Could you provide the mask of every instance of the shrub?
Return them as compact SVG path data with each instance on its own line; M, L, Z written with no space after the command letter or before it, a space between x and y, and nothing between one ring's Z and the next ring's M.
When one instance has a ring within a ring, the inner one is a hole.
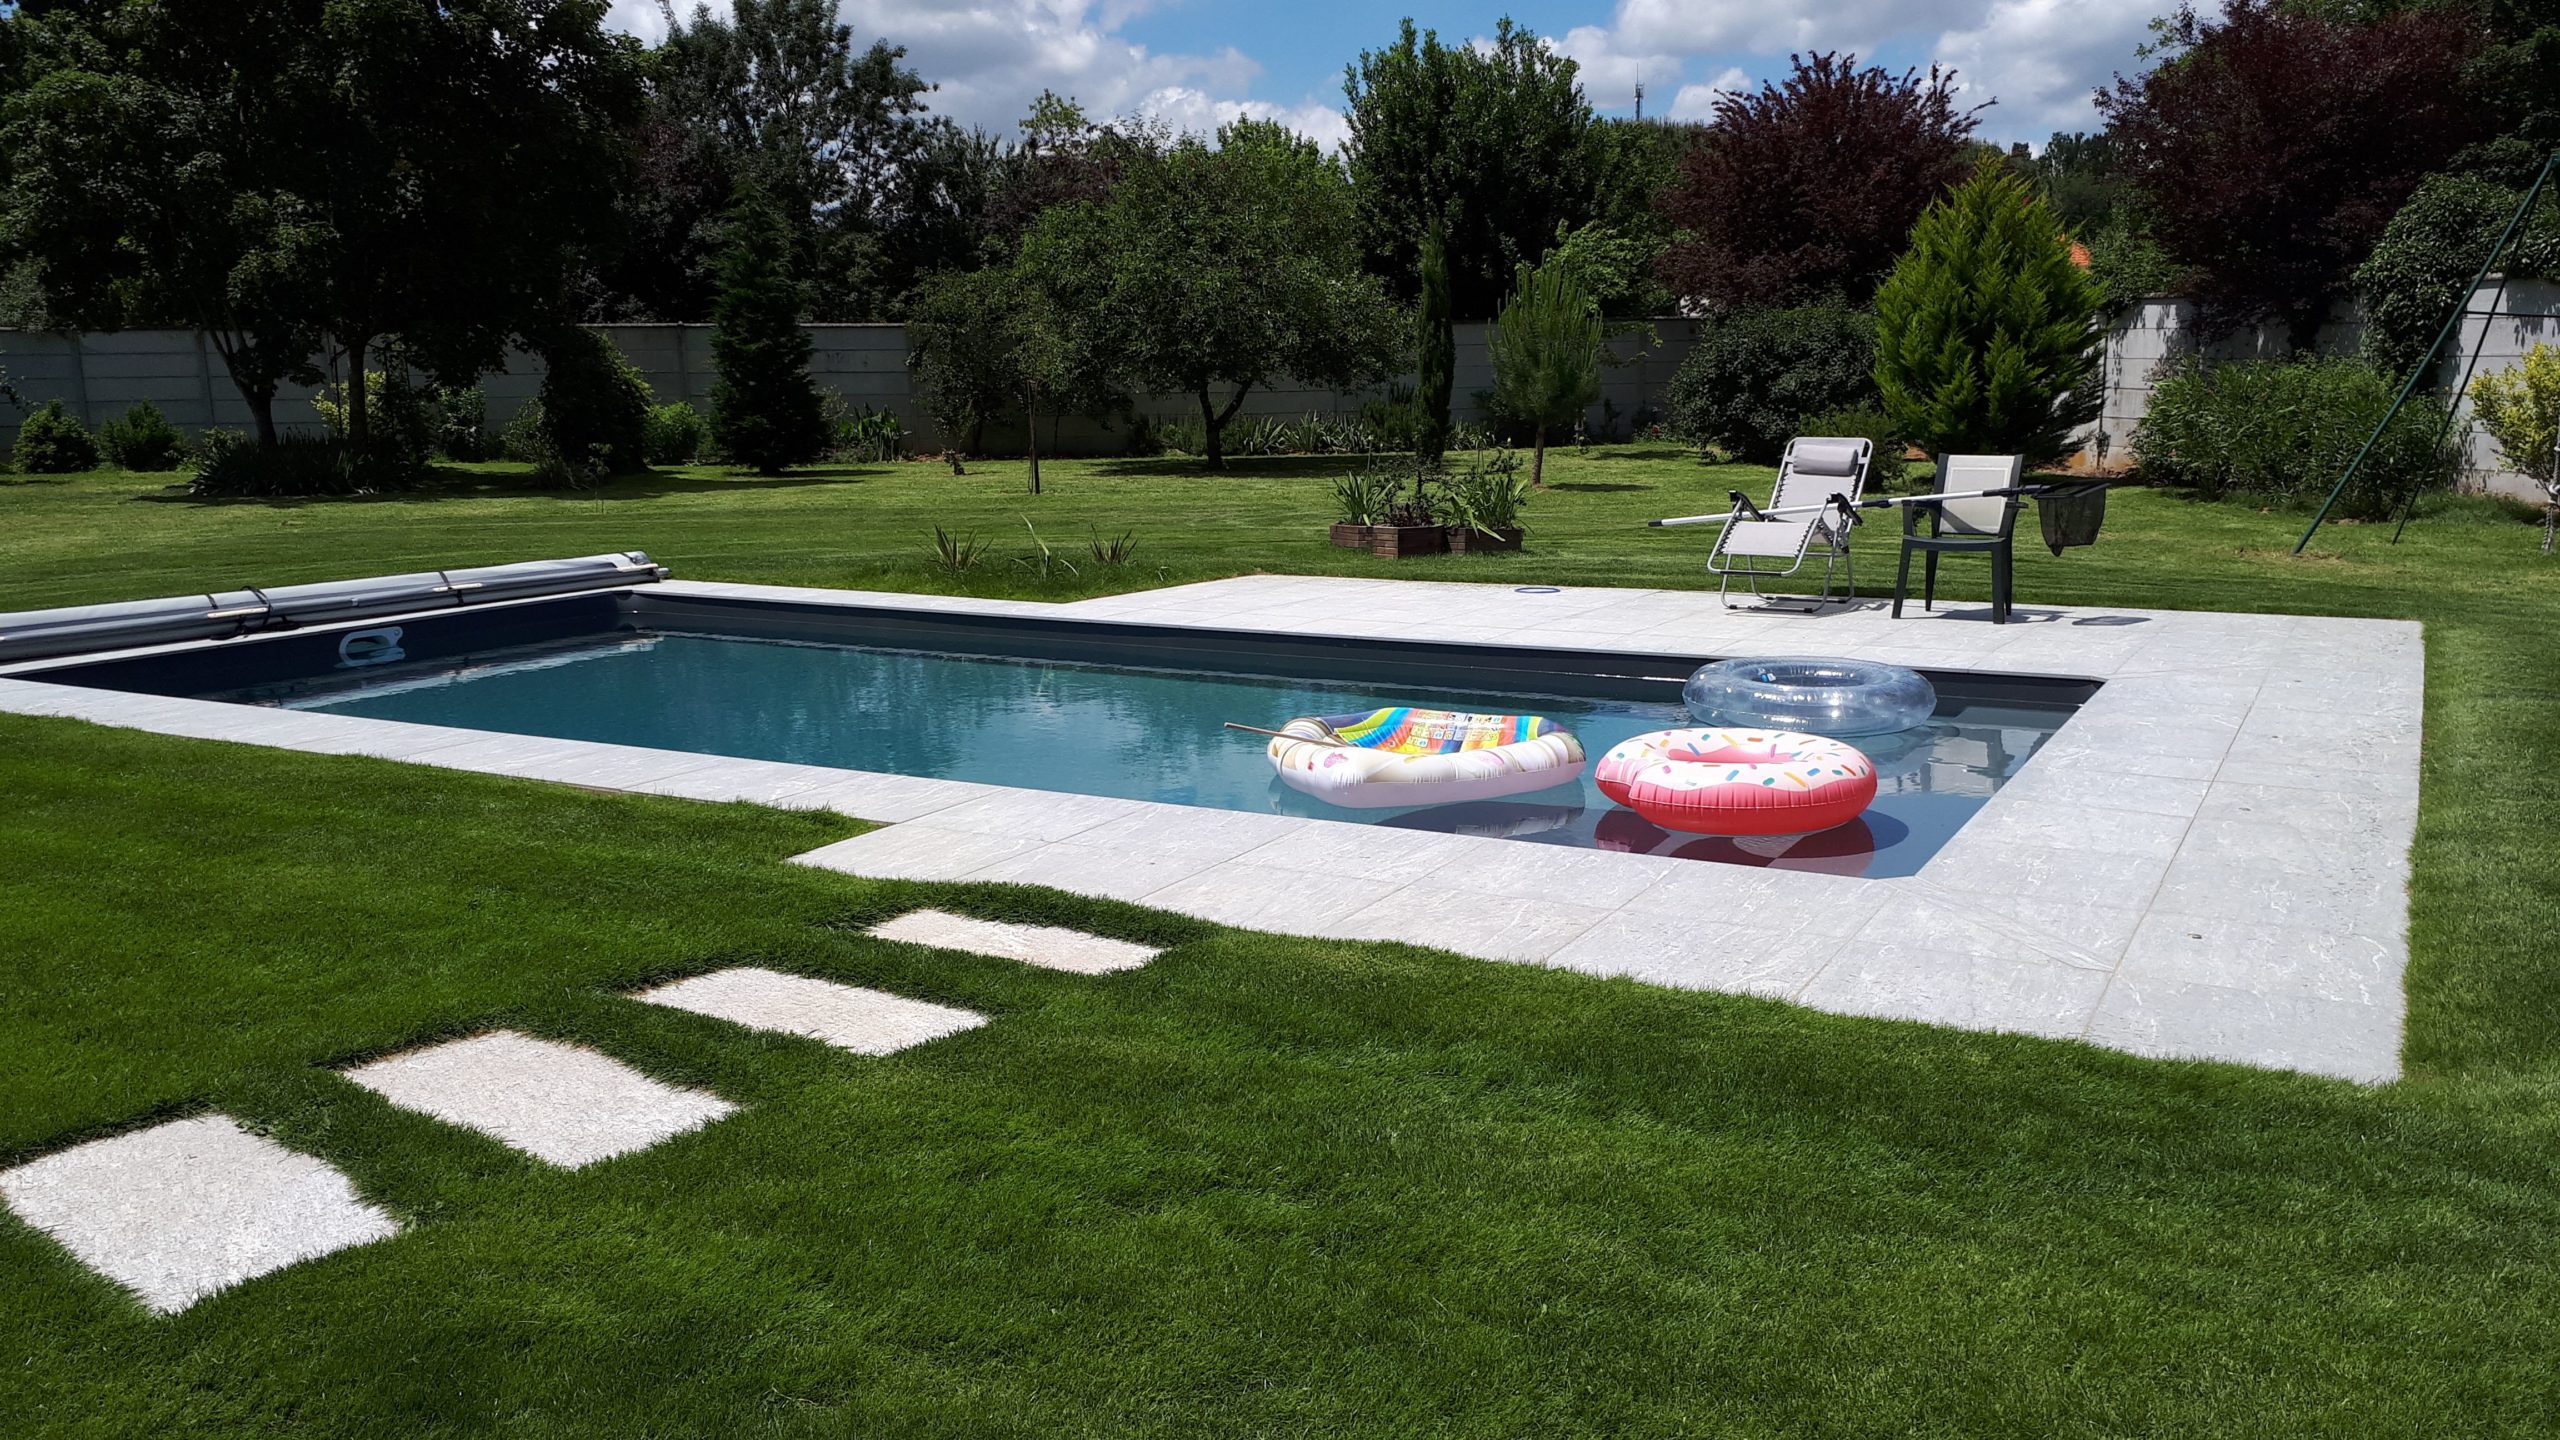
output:
M154 473L176 470L187 456L185 436L148 401L135 404L125 414L102 425L97 433L98 447L115 466L128 471Z
M1426 421L1415 389L1397 382L1390 384L1387 396L1365 401L1359 413L1359 424L1368 442L1364 449L1382 451L1412 450L1421 454ZM1437 440L1443 454L1448 447L1445 417Z
M541 336L540 348L546 367L539 394L541 434L549 453L533 457L538 480L580 487L647 468L645 434L651 396L644 378L610 340L588 329L568 327Z
M497 435L495 448L499 457L511 461L532 464L550 451L541 401L535 397L524 402Z
M1669 389L1672 423L1683 435L1730 450L1738 459L1774 463L1806 415L1878 403L1874 379L1875 323L1871 315L1842 306L1823 304L1781 309L1740 307L1715 313L1700 322L1695 347L1673 377Z
M366 371L368 459L364 467L378 479L400 483L422 477L433 456L441 420L440 406L428 391L410 382L405 374ZM344 444L349 420L343 386L325 386L312 401L334 441Z
M1799 426L1801 435L1868 439L1874 445L1869 488L1887 494L1901 487L1908 473L1907 445L1889 419L1878 409L1869 407L1835 410L1807 417Z
M438 390L434 396L438 419L435 447L448 460L471 462L489 458L490 447L486 433L486 403L483 391L475 386L449 387Z
M2403 377L2423 358L2522 199L2521 193L2470 176L2439 175L2428 178L2391 219L2374 249L2354 273L2354 286L2367 322L2361 341L2364 355L2385 373ZM2544 273L2560 262L2560 211L2546 201L2538 206L2502 267L2511 278Z
M2328 493L2390 407L2397 385L2362 359L2320 358L2289 361L2184 362L2159 376L2145 417L2131 439L2144 478L2192 488L2212 497L2236 497L2271 505L2314 505ZM2401 410L2339 502L2338 516L2355 519L2383 519L2414 489L2450 484L2455 457L2441 442L2447 417L2442 398L2418 394Z
M709 421L692 405L682 401L651 407L644 418L643 445L644 458L650 466L686 465L699 460L709 442Z
M850 460L867 463L886 463L901 458L904 441L903 426L894 412L863 406L858 411L832 424L835 451Z
M20 428L12 450L12 467L22 474L51 474L83 472L95 467L99 459L98 444L78 418L70 414L61 401L53 399L29 414Z
M2078 264L2052 210L2015 176L1988 162L1950 196L1930 206L1912 232L1910 247L1876 297L1876 381L1895 429L1931 454L2022 454L2032 464L2054 461L2073 449L2073 432L2100 413L2102 291Z
M2560 349L2537 342L2516 369L2477 377L2469 392L2476 421L2491 435L2507 465L2533 479L2546 495L2543 553L2552 553L2560 523L2560 381Z
M421 467L405 467L385 458L379 450L370 457L354 457L343 441L334 436L287 432L270 448L261 448L240 431L209 430L198 448L195 471L188 487L190 494L217 498L347 496L411 489L428 473Z

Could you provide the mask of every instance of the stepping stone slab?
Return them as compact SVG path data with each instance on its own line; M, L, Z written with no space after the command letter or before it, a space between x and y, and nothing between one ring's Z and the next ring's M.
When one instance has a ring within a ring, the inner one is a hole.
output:
M591 1049L503 1030L390 1056L343 1073L396 1105L481 1132L552 1164L572 1168L644 1148L730 1114L736 1107L718 1096L665 1084Z
M749 1028L806 1036L860 1054L883 1055L986 1024L986 1017L975 1012L907 998L890 993L751 967L739 967L694 977L635 994L633 998L721 1019Z
M87 1266L133 1291L153 1311L172 1314L219 1290L285 1266L398 1234L400 1226L388 1213L359 1199L348 1177L321 1161L245 1131L228 1116L208 1115L85 1143L0 1173L0 1195L21 1218L58 1241Z
M1064 928L984 920L928 909L908 913L870 928L867 933L883 939L969 952L1080 974L1103 974L1141 967L1161 953L1159 949Z

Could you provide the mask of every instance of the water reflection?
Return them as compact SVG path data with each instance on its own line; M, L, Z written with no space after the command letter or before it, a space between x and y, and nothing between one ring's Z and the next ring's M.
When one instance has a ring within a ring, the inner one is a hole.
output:
M1860 822L1817 836L1765 842L1673 835L1612 804L1584 779L1510 800L1408 810L1339 810L1276 783L1258 738L1221 729L1226 719L1274 729L1296 715L1352 713L1391 704L1546 715L1576 731L1593 760L1624 738L1688 723L1669 685L1661 702L1574 700L1499 693L1495 673L1482 693L1414 692L1379 683L1332 683L868 650L845 646L667 633L513 649L308 681L286 704L328 712L1234 809L1271 811L1424 832L1499 836L1529 843L1628 850L1731 864L1875 875L1912 874L2063 721L2063 710L1946 701L1930 726L1855 741L1877 764L1879 798Z

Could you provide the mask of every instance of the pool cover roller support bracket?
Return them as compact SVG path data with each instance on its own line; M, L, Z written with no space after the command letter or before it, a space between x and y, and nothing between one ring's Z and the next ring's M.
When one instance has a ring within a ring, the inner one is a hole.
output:
M247 635L352 620L628 587L665 579L669 571L638 551L492 566L62 608L0 615L0 663Z

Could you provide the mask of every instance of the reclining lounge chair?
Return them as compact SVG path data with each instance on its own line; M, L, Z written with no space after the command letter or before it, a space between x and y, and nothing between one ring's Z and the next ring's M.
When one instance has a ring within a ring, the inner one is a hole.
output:
M1854 568L1850 562L1848 530L1854 514L1840 507L1822 508L1837 495L1853 506L1860 499L1872 460L1872 442L1862 438L1798 437L1787 446L1767 510L1799 509L1802 513L1762 519L1762 509L1735 491L1733 517L1724 525L1706 564L1720 578L1719 597L1729 609L1736 604L1729 596L1730 580L1740 574L1764 607L1818 609L1834 601L1855 599ZM1822 591L1810 601L1775 602L1760 594L1758 580L1791 576L1802 567L1815 542L1821 543L1825 565ZM1845 572L1846 592L1836 598L1832 593L1835 571Z

